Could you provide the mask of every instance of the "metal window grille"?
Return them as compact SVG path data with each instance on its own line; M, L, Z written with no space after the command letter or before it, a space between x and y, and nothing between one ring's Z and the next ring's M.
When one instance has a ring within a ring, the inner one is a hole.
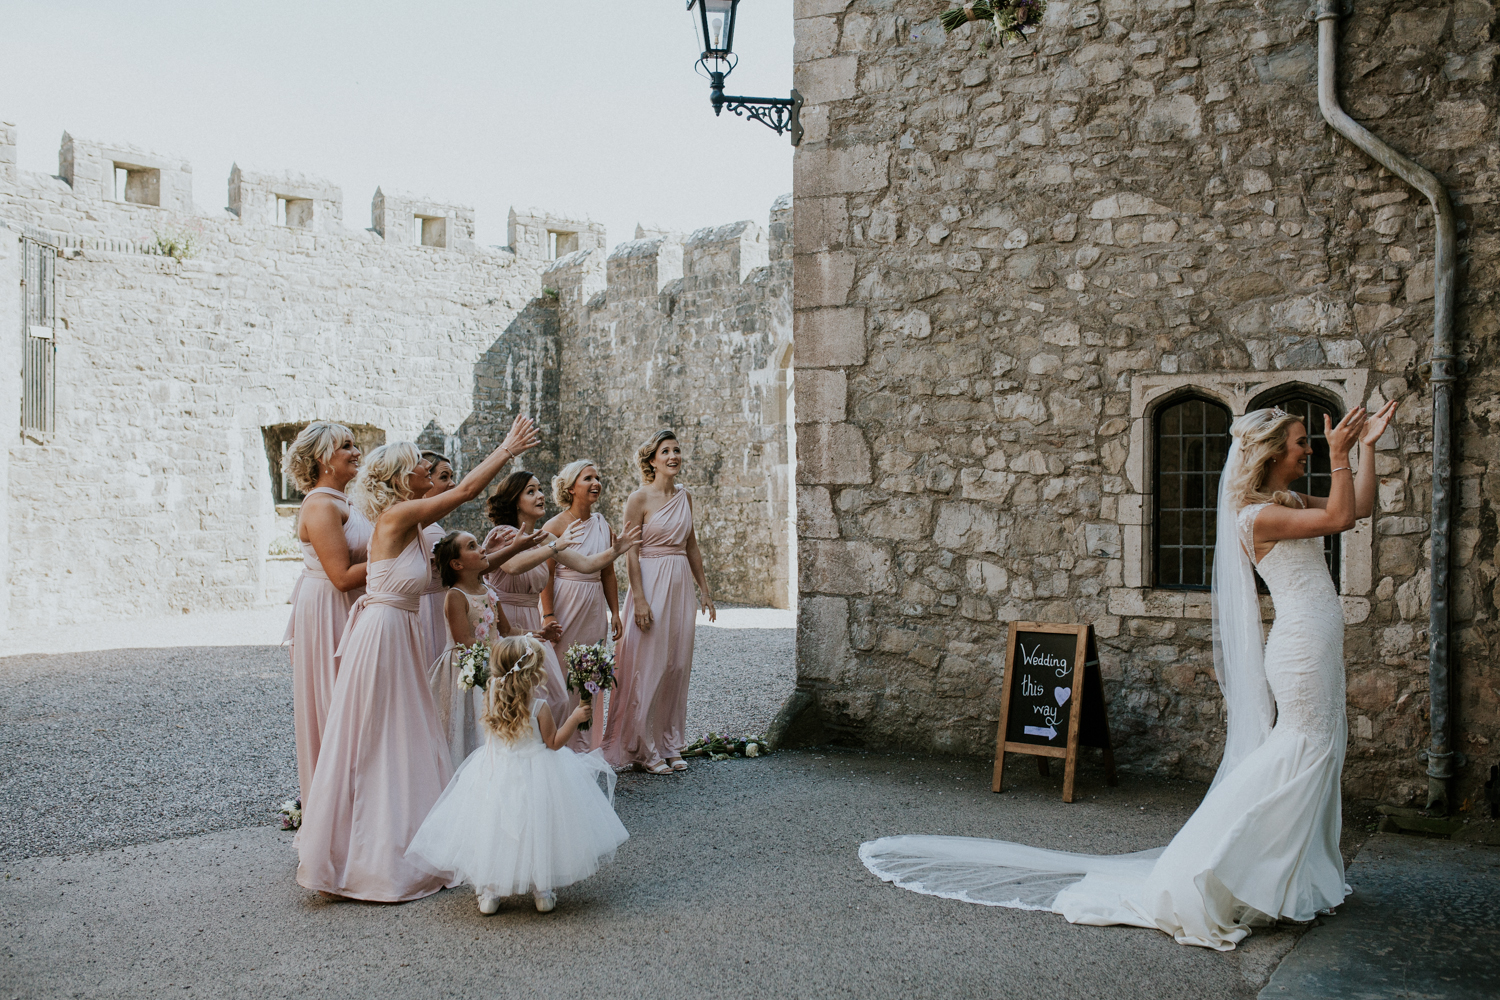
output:
M1219 479L1230 445L1230 414L1226 408L1205 399L1189 398L1159 409L1155 419L1156 498L1155 509L1155 585L1164 589L1209 590L1214 552Z
M1335 424L1343 417L1341 413L1314 398L1294 395L1252 403L1251 410L1275 405L1301 419L1306 426L1313 450L1306 475L1290 484L1293 490L1308 496L1327 496L1331 488L1331 467L1323 417L1328 415ZM1340 585L1341 535L1324 536L1323 542L1325 558L1336 588Z
M23 238L23 291L22 411L21 416L22 430L37 436L53 433L55 425L55 276L57 248L28 238Z

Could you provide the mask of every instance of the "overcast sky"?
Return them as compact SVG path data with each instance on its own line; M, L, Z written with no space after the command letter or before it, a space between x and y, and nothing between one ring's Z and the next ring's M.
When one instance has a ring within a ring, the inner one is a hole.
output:
M696 43L684 0L424 0L417 2L319 0L234 2L225 0L0 0L4 55L0 60L0 119L18 125L21 169L55 174L61 133L138 146L192 162L195 201L206 210L223 208L231 163L302 171L327 178L343 188L345 225L368 227L370 201L377 184L475 206L481 244L504 244L509 206L533 206L605 222L610 245L632 238L637 221L684 231L749 218L764 224L771 201L792 188L790 141L755 122L712 116L706 81L695 74ZM743 0L735 43L742 62L730 80L729 93L784 97L791 87L792 0Z

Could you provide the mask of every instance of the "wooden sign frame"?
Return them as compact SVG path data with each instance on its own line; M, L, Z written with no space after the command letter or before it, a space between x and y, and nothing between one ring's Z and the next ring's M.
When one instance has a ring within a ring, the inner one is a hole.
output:
M1065 765L1062 797L1064 802L1073 802L1077 758L1079 745L1097 746L1102 749L1108 784L1114 786L1117 780L1104 700L1097 649L1092 625L1027 622L1010 622L1009 629L992 791L998 793L1003 790L1004 763L1007 752L1036 756L1040 774L1048 776L1050 758L1063 758ZM1077 634L1072 675L1072 692L1065 746L1056 747L1007 739L1013 691L1020 677L1015 668L1018 639L1024 633Z

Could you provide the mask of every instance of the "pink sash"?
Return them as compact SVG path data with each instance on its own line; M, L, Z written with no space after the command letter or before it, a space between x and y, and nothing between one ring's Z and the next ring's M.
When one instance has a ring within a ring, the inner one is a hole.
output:
M351 607L339 645L334 656L336 668L340 661L350 637L353 633L355 624L366 607L373 604L389 606L415 615L420 609L420 595L407 595L392 593L365 593Z

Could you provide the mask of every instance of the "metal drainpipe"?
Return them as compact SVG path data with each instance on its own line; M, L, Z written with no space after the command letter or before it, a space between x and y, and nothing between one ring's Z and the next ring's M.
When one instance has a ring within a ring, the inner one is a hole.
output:
M1430 748L1425 752L1428 780L1428 807L1448 812L1448 787L1453 771L1450 707L1449 583L1452 464L1452 401L1459 364L1454 355L1453 320L1455 293L1456 232L1453 210L1446 190L1432 173L1387 145L1347 115L1339 105L1336 89L1337 31L1341 0L1317 0L1315 11L1319 37L1318 100L1323 117L1338 132L1428 198L1435 214L1434 305L1434 330L1429 374L1433 398L1432 431L1431 563L1429 651Z

